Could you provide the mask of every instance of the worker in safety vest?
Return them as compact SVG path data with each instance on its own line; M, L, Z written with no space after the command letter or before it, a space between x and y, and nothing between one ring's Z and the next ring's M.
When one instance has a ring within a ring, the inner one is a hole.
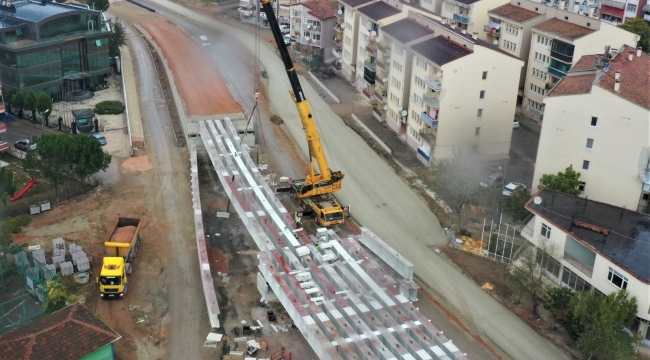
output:
M296 228L300 228L301 224L301 217L297 215L295 216Z

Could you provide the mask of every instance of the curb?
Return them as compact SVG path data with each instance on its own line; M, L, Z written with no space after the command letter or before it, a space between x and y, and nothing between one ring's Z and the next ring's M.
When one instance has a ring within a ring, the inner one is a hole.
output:
M340 103L340 100L315 76L313 74L311 71L308 71L309 74L314 81L323 89L338 103Z
M389 147L361 121L358 118L355 114L351 113L351 117L379 144L382 148L392 156L392 149Z

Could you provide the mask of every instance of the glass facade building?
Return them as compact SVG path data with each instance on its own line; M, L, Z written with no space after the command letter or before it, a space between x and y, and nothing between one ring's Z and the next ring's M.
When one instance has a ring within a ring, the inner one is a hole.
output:
M53 2L39 2L27 0L0 6L0 79L6 98L18 91L26 92L30 90L47 92L55 98L62 98L65 94L78 90L96 90L97 86L105 83L106 76L110 74L108 46L109 28L101 12L90 10L87 6L78 4L61 4Z

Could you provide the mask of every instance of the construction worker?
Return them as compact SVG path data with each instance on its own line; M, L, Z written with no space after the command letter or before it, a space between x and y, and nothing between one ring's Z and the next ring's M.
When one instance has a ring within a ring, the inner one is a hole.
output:
M296 214L295 220L296 224L296 228L300 228L301 226L301 217L297 215Z

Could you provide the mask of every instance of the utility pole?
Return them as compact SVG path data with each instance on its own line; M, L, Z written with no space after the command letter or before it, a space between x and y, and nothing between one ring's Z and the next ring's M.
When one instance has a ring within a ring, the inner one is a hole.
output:
M499 193L498 210L496 222L498 226L499 224L500 226L502 209L502 204L503 190L505 186L505 170L506 164L505 162L499 167L502 171L502 184Z

